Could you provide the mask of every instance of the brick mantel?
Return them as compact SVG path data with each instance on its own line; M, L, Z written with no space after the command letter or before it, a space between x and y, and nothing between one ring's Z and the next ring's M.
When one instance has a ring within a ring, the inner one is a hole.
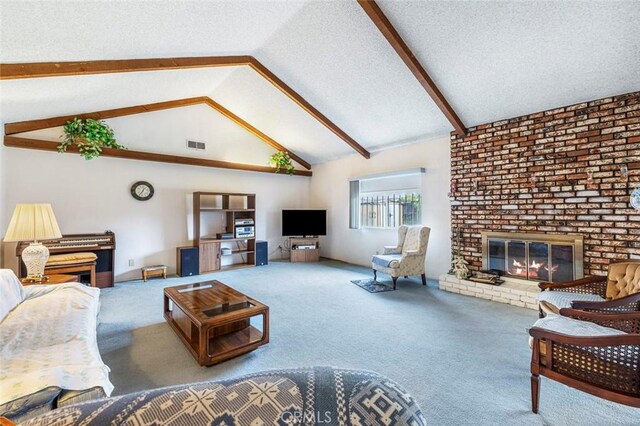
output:
M640 258L640 213L629 206L629 196L633 188L640 185L640 91L471 127L465 136L451 135L451 175L457 189L451 196L452 246L455 254L457 247L456 230L460 230L460 252L474 271L481 268L481 231L576 233L584 235L585 251L585 274L604 274L611 260ZM622 180L620 168L625 163L629 170L627 183Z

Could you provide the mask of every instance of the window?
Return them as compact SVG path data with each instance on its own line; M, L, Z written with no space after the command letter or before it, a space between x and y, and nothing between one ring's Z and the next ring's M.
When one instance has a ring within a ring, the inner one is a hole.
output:
M422 223L422 210L421 185L424 169L413 169L409 170L364 177L350 180L350 228L355 229L363 227L376 228L393 228L403 225L417 225Z
M421 195L412 191L411 193L389 194L363 194L360 198L360 227L366 227L394 228L402 225L416 225L421 223Z

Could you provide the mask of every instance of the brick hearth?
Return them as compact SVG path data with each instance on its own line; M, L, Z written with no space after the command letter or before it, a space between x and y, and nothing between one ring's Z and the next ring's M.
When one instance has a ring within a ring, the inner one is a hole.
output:
M458 189L451 195L452 215L452 247L456 254L456 230L461 229L460 253L469 263L472 271L481 269L481 231L531 232L568 234L575 233L584 235L585 275L606 273L607 266L611 261L640 257L640 213L629 206L629 195L640 180L640 91L583 103L473 127L465 136L451 135L451 172ZM622 181L620 168L625 163L629 170L627 183ZM476 284L463 291L482 288ZM444 283L457 284L445 278Z
M539 292L539 288L533 284L525 284L508 281L499 286L474 282L467 280L461 280L452 275L445 274L439 277L439 288L442 290L494 301L537 310L538 306L536 297Z

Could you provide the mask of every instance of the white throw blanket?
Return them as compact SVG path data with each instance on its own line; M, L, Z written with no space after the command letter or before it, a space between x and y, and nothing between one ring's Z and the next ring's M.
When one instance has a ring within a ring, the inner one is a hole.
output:
M99 303L99 290L74 283L56 285L30 286L25 288L25 299L9 313L0 324L0 405L52 386L70 390L83 390L98 386L103 388L107 396L111 394L113 386L108 378L109 368L104 364L98 351L96 332Z

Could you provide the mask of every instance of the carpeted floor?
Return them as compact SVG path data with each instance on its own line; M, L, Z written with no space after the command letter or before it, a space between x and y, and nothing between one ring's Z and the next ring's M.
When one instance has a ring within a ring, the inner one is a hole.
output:
M608 402L542 378L540 415L530 412L529 350L527 329L538 318L535 311L440 291L434 281L424 288L418 279L399 279L397 292L369 293L349 281L370 277L370 269L332 261L314 263L273 262L266 266L188 278L154 279L145 283L138 281L117 284L115 288L102 290L102 306L98 338L102 357L111 370L111 379L115 386L114 395L165 385L226 378L266 369L320 365L375 370L401 383L420 403L430 425L625 425L640 424L640 410ZM163 287L207 279L220 280L270 306L270 343L255 351L213 367L200 367L162 317Z

